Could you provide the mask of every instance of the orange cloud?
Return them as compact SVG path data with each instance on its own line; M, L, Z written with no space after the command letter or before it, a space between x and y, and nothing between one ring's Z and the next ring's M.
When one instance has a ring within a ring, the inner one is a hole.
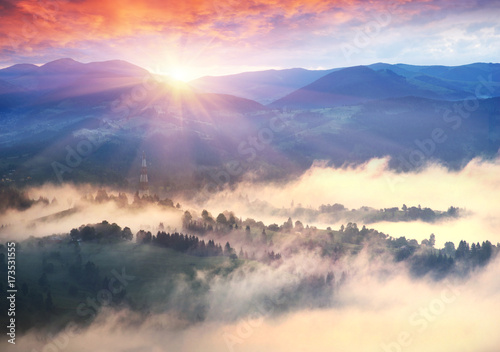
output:
M150 68L185 64L187 59L190 66L203 67L206 72L217 66L216 71L226 71L227 66L238 66L243 62L254 67L330 67L336 61L338 66L345 66L341 50L343 43L351 43L357 34L381 15L391 19L379 39L385 44L392 43L388 54L380 43L373 42L372 51L365 49L366 63L387 60L387 55L398 56L404 49L413 50L412 40L426 40L430 32L437 41L434 46L441 45L446 35L443 31L458 18L450 19L436 27L438 31L429 30L436 22L441 21L451 14L464 14L465 23L489 16L499 7L492 2L477 16L480 0L471 1L461 0L452 3L440 0L395 0L390 2L355 0L258 0L248 1L190 0L166 2L162 0L0 0L0 67L21 62L43 63L62 57L70 57L84 61L97 61L119 58ZM421 57L428 58L433 53L421 53ZM375 60L373 50L381 51ZM485 38L485 46L491 46Z
M331 18L335 19L337 13L346 13L359 6L370 9L384 5L355 1L334 1L310 0L306 1L288 0L256 0L251 2L231 0L225 1L213 1L191 0L166 2L159 0L136 1L132 0L113 1L93 0L70 1L54 0L22 0L17 2L3 1L0 5L5 10L2 16L2 26L0 30L0 50L31 51L36 47L59 46L71 46L83 41L94 41L154 33L177 34L199 36L211 35L226 40L236 40L269 33L278 26L297 27L298 23L313 25L314 17L325 13L332 14ZM313 18L300 19L310 14Z

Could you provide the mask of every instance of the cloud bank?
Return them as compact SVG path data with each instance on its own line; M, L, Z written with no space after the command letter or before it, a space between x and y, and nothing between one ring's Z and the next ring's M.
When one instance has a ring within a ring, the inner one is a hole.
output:
M419 205L437 210L446 210L451 206L460 207L467 215L458 220L436 223L409 222L389 223L374 223L368 225L395 237L404 236L421 240L428 237L432 233L436 234L438 246L449 240L457 243L462 239L475 242L489 240L495 243L500 241L498 232L500 204L494 199L500 199L500 158L488 161L474 159L459 171L451 171L439 164L431 164L422 170L408 173L398 173L388 168L388 159L373 159L358 167L331 168L319 163L314 166L297 179L284 184L280 183L262 184L242 183L233 192L222 192L213 196L204 206L212 211L234 210L238 216L260 219L268 223L283 223L288 217L270 216L266 208L254 206L260 202L265 202L275 209L290 208L292 203L316 209L321 205L339 203L351 209L359 209L362 205L378 209ZM337 224L320 223L313 224L322 228L338 226L343 222Z
M444 2L439 0L427 1L416 0L387 2L341 1L325 1L311 0L299 2L289 0L241 2L202 1L194 0L167 3L156 0L109 2L91 0L77 1L48 0L34 1L27 0L17 1L5 0L0 3L2 26L0 30L0 65L5 66L22 62L44 63L62 57L70 56L80 61L96 61L120 58L153 70L166 72L173 67L183 66L193 75L233 73L249 67L340 67L384 61L392 63L401 62L420 64L462 64L478 61L494 61L498 56L499 29L496 20L499 10L497 2L475 1ZM150 55L137 55L137 47Z
M253 352L263 350L288 351L379 351L494 352L500 343L496 328L500 323L500 318L495 313L500 307L500 262L498 258L486 267L473 272L466 278L451 278L436 282L427 277L416 279L410 276L404 263L394 263L392 259L376 253L367 246L359 255L346 257L338 261L304 249L289 253L280 265L255 265L249 262L226 276L212 276L202 270L197 272L196 279L208 288L202 298L190 290L181 277L175 282L176 288L167 305L152 306L148 315L125 309L120 310L102 309L96 320L88 328L68 329L55 335L34 331L19 337L16 349L44 351L87 351L96 350L131 351L196 351L203 345L203 351ZM279 208L289 206L291 200L316 207L322 204L339 202L353 208L368 205L377 208L419 203L437 209L445 209L450 205L467 208L471 215L459 220L434 224L415 222L371 224L376 229L387 227L393 236L400 232L411 238L420 233L427 238L430 230L439 238L449 236L457 244L459 240L497 240L498 204L494 200L500 197L499 160L473 160L460 171L450 171L439 165L430 165L419 172L398 174L387 167L387 160L376 159L357 167L332 168L318 163L299 178L286 184L241 184L235 190L214 194L206 204L183 203L187 209L207 207L214 215L217 211L232 210L242 216L266 217L264 208L259 212L249 206L255 199ZM122 226L139 226L163 221L170 225L180 220L181 212L166 213L152 207L136 214L125 212L106 204L88 208L58 223L48 222L45 229L42 224L36 230L43 233L76 226L105 218ZM64 210L92 188L57 187L48 186L29 190L30 197L54 195L58 200L57 210ZM318 298L318 291L300 289L302 282L315 275L323 277L330 271L335 272L335 287ZM192 307L201 304L206 307L203 319L194 320L168 309L169 304L179 307ZM44 208L35 208L22 213L9 213L10 218L19 220L43 215ZM282 249L293 246L293 242L285 238L275 244ZM150 290L171 284L160 279ZM341 280L342 272L347 272L347 280Z

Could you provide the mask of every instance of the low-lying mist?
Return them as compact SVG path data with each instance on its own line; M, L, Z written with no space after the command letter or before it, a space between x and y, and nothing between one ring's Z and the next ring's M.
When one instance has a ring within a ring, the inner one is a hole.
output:
M46 205L42 203L36 204L23 211L9 210L0 217L0 224L7 226L0 234L0 238L11 240L22 240L31 236L40 237L54 234L67 233L73 228L77 228L82 225L98 223L104 220L131 228L134 234L141 229L150 230L162 223L174 230L181 230L181 212L177 208L160 206L148 203L143 204L139 207L127 206L121 206L115 202L111 201L96 202L88 201L87 197L95 197L99 188L88 185L81 186L67 185L59 186L47 185L42 187L32 188L25 190L29 198L36 199L40 197L48 199L50 204ZM132 205L134 198L134 194L126 194L128 205ZM110 194L118 195L117 191L109 190Z
M200 213L202 209L207 209L215 215L224 211L232 211L237 217L261 220L267 225L273 223L281 224L294 213L294 208L317 209L322 205L339 203L350 209L358 209L365 206L375 209L420 205L445 212L450 206L461 208L462 214L461 218L432 222L415 221L407 222L395 222L377 221L368 225L394 237L404 236L422 241L434 232L439 246L450 240L454 242L463 239L474 242L489 240L494 243L500 242L500 236L497 230L500 220L499 214L500 204L495 200L500 198L500 159L487 161L474 159L459 171L451 171L441 165L431 164L418 172L398 173L388 167L388 159L374 159L358 167L331 168L319 163L314 165L297 180L283 184L278 182L264 183L242 182L231 191L227 190L216 193L207 193L210 197L202 202L195 202L191 199L180 197L173 202L181 202L182 209L169 209L150 206L137 209L122 209L112 202L90 205L80 199L87 194L96 194L98 188L87 185L83 186L65 185L61 186L49 185L26 190L33 200L41 196L51 200L55 198L57 202L46 206L39 204L21 212L11 210L0 216L0 224L11 226L0 235L4 238L38 236L67 232L73 227L105 220L129 227L135 232L142 228L153 227L162 222L174 229L180 229L182 211L188 210ZM292 218L307 224L322 228L331 227L335 229L350 220L346 219L330 222L319 216L312 219ZM76 212L57 218L48 218L33 225L33 220L75 207ZM129 204L133 202L133 193L127 195ZM365 224L361 220L358 226Z
M500 321L497 311L500 307L500 285L497 279L500 274L500 261L492 262L486 269L473 273L470 278L436 281L425 279L413 280L402 267L388 265L383 261L373 260L367 251L343 266L349 271L349 278L331 295L332 304L324 307L303 307L291 310L283 310L281 297L273 295L292 283L298 276L287 268L269 268L253 271L244 267L227 278L212 282L208 299L210 312L205 320L197 323L187 322L174 313L152 312L146 315L127 310L102 309L94 322L87 328L69 328L54 336L44 335L42 340L35 331L23 336L15 348L40 351L88 351L97 350L122 351L198 351L202 345L204 351L330 351L335 350L356 351L420 351L453 352L457 351L494 352L500 343L500 338L496 331ZM318 264L302 258L304 267Z
M256 184L247 182L240 183L234 191L215 194L203 205L214 212L232 210L240 216L259 219L267 223L283 223L288 216L270 216L270 210L285 209L291 214L294 206L316 209L322 205L339 203L351 209L357 209L366 206L376 209L419 205L437 210L445 211L451 206L457 207L463 210L464 217L458 220L429 223L419 221L399 223L371 223L370 227L380 230L394 237L404 236L421 240L434 233L438 244L442 245L447 241L457 241L463 239L475 242L488 239L494 243L500 242L500 235L497 229L500 224L500 203L495 200L500 199L500 158L487 161L475 158L459 171L452 171L441 165L430 164L422 170L406 173L398 173L388 167L388 159L374 159L358 167L331 168L319 163L314 165L297 180L287 183ZM328 227L337 228L344 222L326 223L319 218L309 224L324 228Z
M333 239L326 231L317 234L313 228L309 231L276 232L273 243L244 240L244 229L215 234L217 242L230 241L233 248L261 252L272 249L283 254L284 260L265 262L245 260L235 264L228 258L219 258L224 265L209 269L192 266L192 272L173 277L166 274L144 288L143 297L157 297L144 305L147 310L125 305L112 308L100 307L97 317L88 324L53 330L54 336L36 327L18 338L17 346L8 346L9 350L43 351L210 351L309 351L454 352L458 351L495 352L500 344L500 338L496 331L500 323L497 312L500 308L500 260L498 256L487 265L473 267L467 276L456 274L437 280L429 275L415 277L404 262L396 262L388 250L379 248L376 241L361 244L358 252L338 257L322 253L320 244ZM268 184L244 182L229 190L211 194L209 199L201 203L187 198L172 199L179 207L147 203L133 207L134 194L127 194L127 206L121 206L115 201L89 201L87 195L96 196L97 188L91 186L49 185L25 190L29 197L35 200L41 196L54 201L36 204L24 211L9 210L0 217L2 241L69 232L73 228L104 221L130 227L134 234L141 229L155 231L162 222L169 231L182 230L184 211L189 211L197 219L205 208L215 217L222 212L232 211L238 218L282 224L297 207L316 209L323 205L339 203L350 209L358 209L365 206L375 209L420 205L444 212L451 206L460 208L461 216L432 222L419 220L371 222L369 226L394 237L404 236L421 241L433 233L437 236L436 248L441 248L446 241L499 242L500 160L486 161L475 159L458 172L433 163L418 172L399 174L388 168L388 159L376 159L358 167L332 168L318 163L294 182ZM319 216L308 222L295 218L311 226L339 228L345 221L329 223ZM132 260L126 268L141 282L149 273L140 271ZM170 292L163 302L156 299L165 291ZM133 250L141 250L141 244L131 243Z

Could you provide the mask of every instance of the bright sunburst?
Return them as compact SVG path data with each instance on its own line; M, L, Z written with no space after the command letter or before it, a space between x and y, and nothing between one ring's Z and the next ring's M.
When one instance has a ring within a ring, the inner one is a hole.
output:
M167 75L177 81L187 82L190 78L189 72L186 68L179 66L171 68L167 71Z

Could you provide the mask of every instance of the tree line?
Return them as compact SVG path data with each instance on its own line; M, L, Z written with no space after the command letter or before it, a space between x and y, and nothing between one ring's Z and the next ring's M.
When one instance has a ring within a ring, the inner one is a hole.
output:
M215 256L227 256L236 259L237 257L234 250L230 245L227 241L224 247L219 243L215 243L214 239L206 242L193 235L186 235L177 232L173 233L167 233L163 231L159 231L156 236L152 235L149 231L140 230L136 236L136 241L139 243L150 243L157 246L172 249L180 252L202 257Z

